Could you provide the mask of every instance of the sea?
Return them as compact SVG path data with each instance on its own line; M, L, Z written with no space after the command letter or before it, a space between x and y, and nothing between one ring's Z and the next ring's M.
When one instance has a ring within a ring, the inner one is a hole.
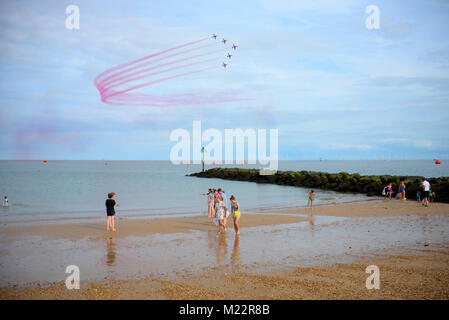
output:
M168 161L65 161L49 160L45 163L41 161L0 160L0 197L8 196L10 207L0 209L0 222L53 223L98 219L105 219L105 201L109 192L116 192L116 201L121 205L117 210L117 219L139 219L153 217L191 216L207 214L207 198L204 194L211 188L222 188L228 197L234 195L241 205L242 212L254 212L301 207L305 206L309 189L296 187L193 177L186 176L191 173L201 171L201 165L175 165ZM279 170L303 170L336 173L340 172L357 173L364 175L400 175L434 177L449 176L449 161L444 161L438 166L432 160L384 161L350 160L352 161L279 161ZM360 201L372 199L362 194L343 193L321 190L316 190L317 196L316 205L322 205ZM220 167L260 168L260 165L216 165ZM214 167L206 165L206 169Z

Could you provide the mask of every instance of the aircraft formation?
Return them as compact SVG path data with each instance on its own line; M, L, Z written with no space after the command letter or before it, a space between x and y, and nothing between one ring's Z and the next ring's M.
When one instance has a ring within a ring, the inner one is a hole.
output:
M221 42L225 45L228 40L227 40L223 38L222 38ZM233 44L231 48L235 50L236 50L238 46L234 44ZM228 64L223 62L222 65L225 69L226 68ZM227 55L227 58L231 59L232 56L229 52ZM217 39L217 35L213 33L212 38Z

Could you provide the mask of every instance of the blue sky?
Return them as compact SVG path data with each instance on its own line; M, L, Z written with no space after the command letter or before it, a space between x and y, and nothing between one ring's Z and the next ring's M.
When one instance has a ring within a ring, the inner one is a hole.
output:
M173 143L169 141L170 131L179 128L192 129L192 120L201 120L203 128L254 128L279 129L279 159L418 159L449 158L449 37L449 2L444 0L400 1L337 1L323 0L307 1L267 0L233 1L40 1L2 1L0 5L0 159L168 159ZM239 47L226 71L222 68L148 87L148 94L192 92L237 92L246 96L247 100L222 104L163 108L157 107L116 106L102 103L92 80L101 72L111 67L182 43L207 37L213 33L237 43ZM66 5L77 4L80 9L80 30L65 29ZM377 5L380 10L380 30L368 30L365 26L367 5Z

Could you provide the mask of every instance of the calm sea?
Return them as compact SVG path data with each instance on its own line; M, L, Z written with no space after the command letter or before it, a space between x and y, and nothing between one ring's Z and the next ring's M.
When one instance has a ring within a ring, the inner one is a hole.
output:
M168 161L49 161L45 164L41 161L0 161L0 197L7 195L11 204L9 208L0 210L0 222L13 221L37 222L48 219L56 222L90 218L105 218L104 202L107 193L113 191L117 194L116 200L122 206L116 210L120 219L177 215L200 215L206 213L206 197L199 194L211 187L224 189L228 197L235 195L243 211L254 211L264 209L305 206L308 190L301 188L212 179L205 179L185 176L187 174L201 170L200 166L173 165ZM430 177L447 176L449 172L448 161L443 161L441 165L436 165L431 161L280 161L279 170L306 170L332 172L343 171L362 174L419 175ZM347 194L318 190L317 195L317 204L348 202L366 199L366 196L358 194ZM244 167L258 167L252 165Z

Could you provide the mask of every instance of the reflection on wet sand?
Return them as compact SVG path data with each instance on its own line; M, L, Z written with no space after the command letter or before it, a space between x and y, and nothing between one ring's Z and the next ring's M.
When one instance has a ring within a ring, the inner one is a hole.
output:
M115 263L116 257L116 253L114 239L111 237L107 239L107 247L106 264L109 266L113 266Z
M231 256L231 260L232 270L233 272L238 271L239 271L240 267L240 236L238 235L236 235L234 240L234 244L233 251Z
M218 234L218 245L216 249L216 253L217 263L219 265L225 264L226 260L227 250L227 234L225 233L220 233L222 234Z

